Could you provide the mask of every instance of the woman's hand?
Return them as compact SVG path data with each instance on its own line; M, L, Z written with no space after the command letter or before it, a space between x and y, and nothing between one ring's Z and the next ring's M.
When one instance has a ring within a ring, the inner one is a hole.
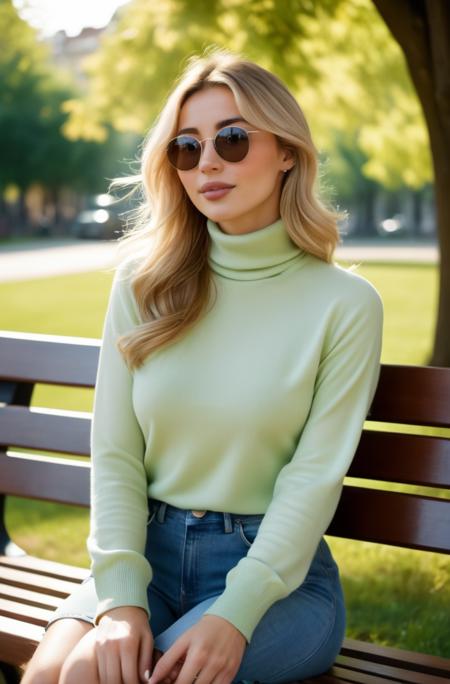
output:
M136 682L147 682L149 673L152 667L153 637L150 628L146 611L138 607L126 606L109 610L101 616L96 629L95 647L97 659L98 675L100 684L136 684Z
M230 684L239 670L247 643L246 639L241 632L225 619L215 615L204 615L194 626L185 631L161 657L154 668L149 684L156 684L169 677L178 684L192 684L194 678L196 684ZM179 674L174 680L175 673Z

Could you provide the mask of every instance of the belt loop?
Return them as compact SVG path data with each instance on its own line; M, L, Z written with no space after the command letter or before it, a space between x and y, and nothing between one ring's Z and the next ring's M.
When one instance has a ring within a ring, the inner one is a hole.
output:
M167 503L165 502L160 502L160 503L157 514L157 518L158 522L162 523L164 522L167 505Z
M229 533L233 532L233 523L231 514L227 512L223 512L224 524L224 529L225 533Z

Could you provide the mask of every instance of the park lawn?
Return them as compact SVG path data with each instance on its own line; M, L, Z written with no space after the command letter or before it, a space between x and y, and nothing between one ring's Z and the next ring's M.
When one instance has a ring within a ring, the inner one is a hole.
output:
M450 607L450 562L447 556L326 537L341 570L348 609L347 636L412 650L450 657L450 624L448 618ZM0 299L9 304L0 311L0 329L100 338L112 276L111 272L94 272L11 283L0 283ZM359 265L355 272L371 281L382 295L385 314L382 362L426 365L431 351L436 305L438 271L434 265L380 264ZM88 512L82 509L43 502L28 501L12 497L8 500L7 513L8 526L15 541L30 553L46 558L86 566L90 565L84 544L88 531ZM58 406L65 409L91 411L93 395L92 390L70 390L38 386L33 397L33 406Z

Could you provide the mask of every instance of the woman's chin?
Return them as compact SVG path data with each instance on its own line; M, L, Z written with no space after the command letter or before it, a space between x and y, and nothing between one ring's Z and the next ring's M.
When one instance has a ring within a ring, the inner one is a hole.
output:
M201 210L204 215L209 219L216 223L220 223L224 221L233 221L238 220L241 213L239 212L227 210L226 208L217 206L212 206L210 207L203 207Z

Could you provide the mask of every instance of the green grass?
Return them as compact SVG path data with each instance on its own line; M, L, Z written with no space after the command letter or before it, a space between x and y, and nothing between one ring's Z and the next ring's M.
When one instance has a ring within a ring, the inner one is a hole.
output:
M412 650L450 657L450 562L447 556L327 537L340 568L348 609L347 636ZM111 272L95 272L14 283L0 283L0 300L8 304L0 309L0 329L91 337L100 337L112 276ZM432 347L436 306L438 271L434 265L368 264L357 268L356 272L370 280L381 293L385 312L382 363L428 364ZM85 566L89 564L85 543L88 530L88 510L10 497L7 506L7 523L14 540L30 553L46 558ZM33 397L33 405L88 411L92 409L93 392L86 390L69 390L38 386Z

